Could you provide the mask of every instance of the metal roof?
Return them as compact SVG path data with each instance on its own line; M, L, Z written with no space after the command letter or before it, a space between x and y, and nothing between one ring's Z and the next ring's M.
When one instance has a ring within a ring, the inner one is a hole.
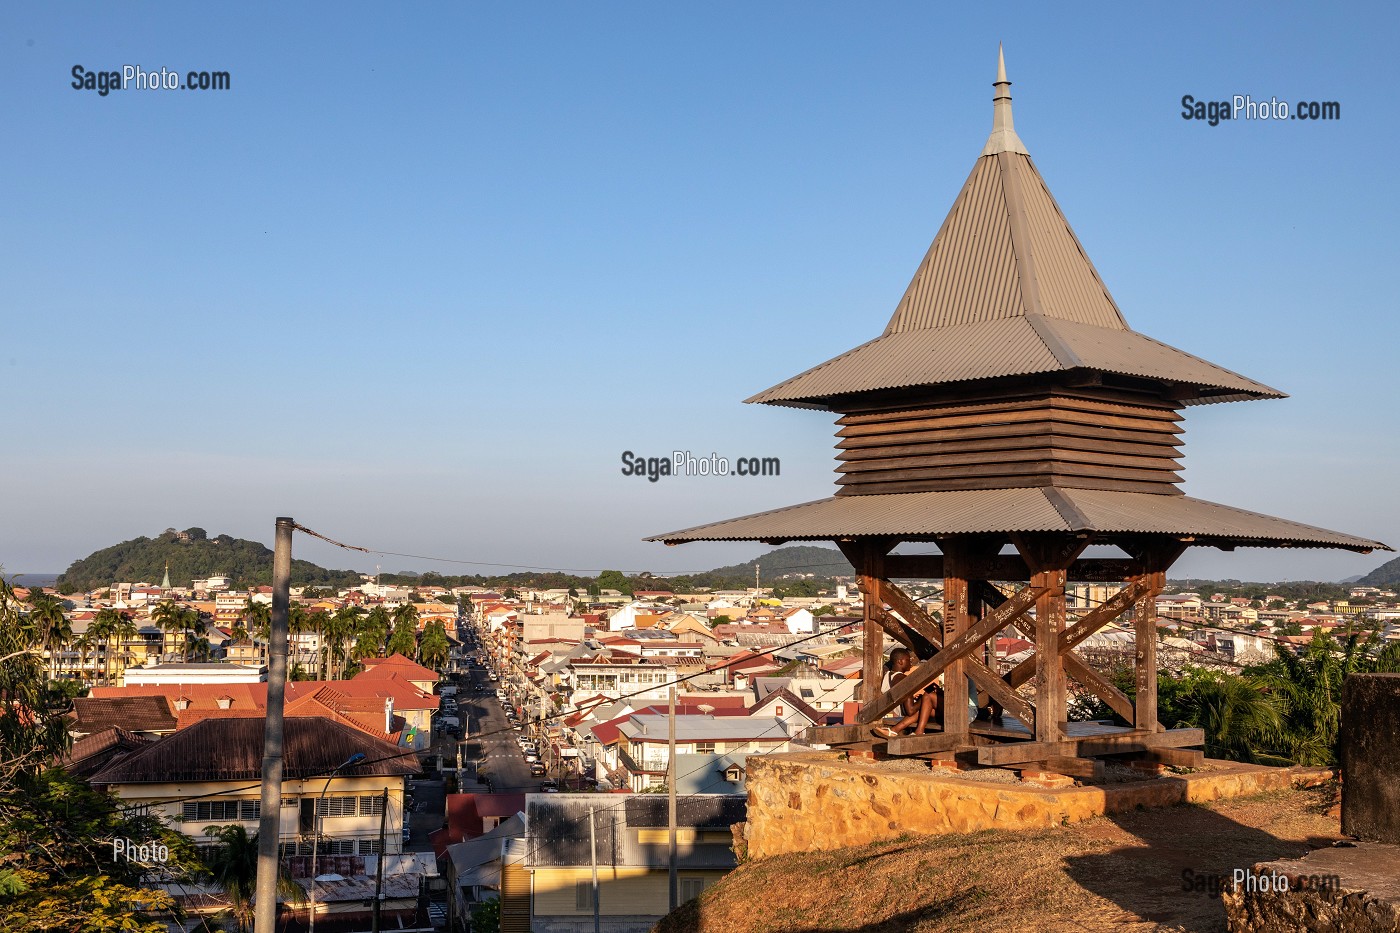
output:
M1135 332L1112 329L1032 315L897 332L881 336L746 400L750 402L826 408L825 399L859 392L1051 372L1082 368L1193 385L1205 390L1200 398L1184 399L1185 404L1286 396L1281 392Z
M1154 534L1197 538L1197 543L1273 547L1325 547L1363 551L1391 549L1383 543L1189 497L1053 487L949 491L833 497L654 536L647 539L671 544L695 541L746 540L822 540L875 536L917 541L958 534L1023 532L1091 532L1099 534Z
M749 402L827 407L833 397L877 390L937 385L981 379L1088 369L1196 387L1203 392L1186 404L1283 396L1280 392L1131 330L1012 127L1004 66L999 62L994 131L880 337L750 398Z
M161 783L244 780L258 781L261 777L265 720L261 718L235 718L227 719L205 719L160 740L108 766L89 780L92 784ZM353 727L321 717L288 718L284 724L284 777L291 780L328 775L358 752L365 755L364 761L338 771L341 777L394 776L420 773L421 769L414 752L373 737Z

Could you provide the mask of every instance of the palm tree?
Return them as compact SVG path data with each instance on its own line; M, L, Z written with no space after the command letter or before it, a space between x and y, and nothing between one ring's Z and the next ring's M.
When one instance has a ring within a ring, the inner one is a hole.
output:
M32 595L29 602L28 624L35 646L48 654L51 667L56 670L60 659L58 655L61 649L72 641L73 635L71 624L65 614L62 602L52 595L40 592Z
M1276 746L1282 730L1282 720L1276 701L1267 693L1265 685L1255 678L1217 674L1213 674L1194 681L1178 699L1178 708L1183 715L1180 724L1201 728L1205 734L1205 750L1208 757L1274 764L1288 764L1266 750Z
M416 658L418 652L417 639L418 612L411 603L406 603L395 609L393 616L394 627L387 648L389 653L400 653L407 657Z
M329 615L323 609L317 609L311 612L307 613L305 622L306 630L315 633L316 659L314 675L316 680L326 680L326 656L327 642L325 634L329 619Z
M117 658L122 678L132 658L130 651L126 647L128 641L137 637L139 633L139 628L129 612L119 612L117 620L113 624L112 632L117 642L118 647Z
M288 618L289 640L292 646L291 653L293 660L292 667L294 671L299 670L301 674L305 675L305 666L301 664L299 659L302 654L303 643L300 636L309 631L309 616L304 607L298 603L294 603L288 606Z
M250 595L245 603L242 622L248 631L256 638L266 642L270 636L271 608L269 604L261 601L254 601Z
M202 642L206 651L209 645L206 636L208 624L203 614L193 607L187 606L181 609L181 630L183 638L183 653L186 661L190 660L192 646L197 647Z
M354 650L354 659L359 660L364 658L382 656L391 628L391 618L387 610L381 605L375 605L360 621L360 626L357 632Z
M219 845L209 856L207 865L213 881L223 889L230 905L227 912L238 933L244 933L251 930L254 916L253 896L255 891L258 859L258 834L249 835L244 826L234 824L218 827L207 827L204 833L216 839ZM283 870L279 870L278 894L289 895L305 893Z
M97 640L90 626L89 631L75 638L72 642L72 647L78 652L78 663L79 677L84 676L87 658L97 644Z
M339 655L336 679L344 679L351 655L356 643L365 613L359 606L349 605L332 614L330 627L328 631L332 639L335 654Z
M161 655L163 659L169 652L167 636L181 632L184 625L184 618L180 606L171 600L162 600L151 613L152 620L162 631Z
M106 648L103 658L103 682L110 682L110 665L114 652L111 642L117 634L122 614L112 608L103 608L98 611L89 629L88 634L102 641Z
M448 639L444 625L440 622L433 622L425 629L419 651L420 659L422 663L431 668L437 669L446 663L450 651Z

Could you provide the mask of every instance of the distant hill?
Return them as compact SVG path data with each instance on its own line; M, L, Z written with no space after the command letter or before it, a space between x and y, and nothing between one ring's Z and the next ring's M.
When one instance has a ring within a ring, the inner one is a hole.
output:
M1371 586L1388 586L1400 583L1400 556L1378 567L1369 573L1359 578L1355 582L1360 585Z
M188 587L193 579L204 578L216 573L227 574L235 586L271 584L273 551L261 543L222 535L210 538L202 528L190 528L182 532L170 529L154 538L140 537L105 548L74 562L57 580L55 585L63 593L83 592L108 586L115 582L145 582L159 585L168 563L171 585ZM307 561L293 560L292 585L345 586L360 583L362 575L353 571L327 570Z
M86 592L120 582L160 584L168 563L172 586L187 587L191 581L218 573L227 574L235 588L270 584L273 552L262 543L221 535L209 537L202 527L183 530L168 529L154 538L140 537L99 550L73 563L54 583L62 593ZM755 563L759 565L764 586L783 581L802 580L797 586L813 587L818 580L853 576L853 569L837 549L817 546L789 546L771 551L751 561L684 577L622 577L606 584L644 587L650 578L682 590L700 586L714 589L752 587ZM382 574L381 582L402 585L434 584L448 586L472 584L498 586L584 586L596 578L546 571L494 576L445 576L431 572ZM329 570L303 560L293 560L292 585L340 588L359 585L364 575L350 570Z
M717 568L709 572L707 576L728 578L732 577L752 581L755 564L759 565L762 581L773 581L796 576L810 576L821 578L854 575L853 568L839 550L827 547L803 545L779 548L746 563Z

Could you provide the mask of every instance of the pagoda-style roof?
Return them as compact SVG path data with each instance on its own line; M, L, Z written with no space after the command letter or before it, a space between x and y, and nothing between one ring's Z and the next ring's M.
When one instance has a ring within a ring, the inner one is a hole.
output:
M882 335L746 400L750 402L840 410L842 399L873 392L1075 371L1109 374L1157 385L1163 396L1187 404L1284 397L1281 392L1131 330L1013 128L1004 62L999 62L993 132Z
M1135 332L1129 327L1014 131L1004 61L998 60L993 130L967 181L882 335L747 400L838 412L838 491L835 497L653 536L668 544L705 540L939 541L962 535L1003 536L1037 532L1101 544L1139 544L1148 539L1215 546L1324 547L1362 551L1388 548L1380 542L1183 496L1180 486L1180 407L1210 402L1283 397L1283 393Z
M1110 543L1113 536L1161 535L1193 539L1191 543L1209 546L1316 547L1337 548L1363 552L1389 547L1379 542L1190 497L1084 489L1040 488L1013 488L832 497L654 536L646 540L677 544L695 541L759 540L771 543L863 537L895 538L906 541L930 541L951 535L1026 532L1090 533L1097 542Z

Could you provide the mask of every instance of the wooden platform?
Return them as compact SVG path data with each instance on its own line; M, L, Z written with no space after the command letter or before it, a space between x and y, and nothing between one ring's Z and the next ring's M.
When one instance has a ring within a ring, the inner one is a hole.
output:
M1094 721L1062 723L1063 739L1050 742L1037 742L1027 725L1008 713L998 725L985 720L971 722L967 737L933 730L922 736L907 735L883 740L873 735L871 727L862 724L813 727L804 734L809 742L840 746L884 741L889 756L912 756L974 749L978 764L993 766L1042 761L1054 758L1081 758L1197 746L1204 744L1204 730L1184 728L1152 731Z

